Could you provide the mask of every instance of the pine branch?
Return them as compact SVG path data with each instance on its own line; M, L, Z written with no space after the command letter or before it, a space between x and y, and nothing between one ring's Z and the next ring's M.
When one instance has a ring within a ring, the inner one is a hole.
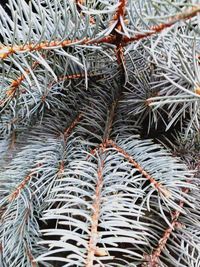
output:
M107 122L106 120L104 134L102 143L96 148L90 152L91 157L97 153L99 154L99 160L97 172L97 179L95 191L94 201L92 205L93 209L93 214L91 220L91 228L89 241L88 246L88 250L86 262L86 267L92 267L94 263L95 257L96 256L106 256L107 252L102 248L102 249L98 248L96 245L98 241L98 224L100 217L101 198L103 183L103 177L104 159L102 158L104 151L104 150L109 139L112 128L113 123L117 105L119 101L119 97L115 100L114 100L108 113ZM87 156L87 160L89 159Z
M15 95L16 91L24 80L25 80L26 77L25 74L22 74L21 76L14 80L12 82L10 86L10 89L5 93L9 96L13 97ZM31 70L34 70L40 63L37 61L35 61L31 66L31 68L30 66ZM28 68L24 71L26 74L26 75L30 74L30 68L29 70Z
M93 213L91 220L91 225L90 236L88 244L88 249L86 261L85 267L93 267L95 256L99 256L99 251L96 245L98 241L98 224L100 216L100 212L101 198L103 183L103 164L104 164L103 160L100 156L100 161L97 172L97 179L95 192L94 201L92 205ZM102 152L100 150L100 155L101 155Z
M11 216L10 211L10 207L13 206L18 205L19 199L29 198L27 195L27 191L30 192L35 198L39 193L40 195L40 189L38 193L37 190L38 192L37 185L40 181L46 184L45 179L47 178L45 172L46 165L51 164L51 162L47 162L47 160L42 159L42 162L40 158L40 162L39 160L34 160L37 162L37 166L35 170L31 171L25 178L22 182L19 183L19 184L9 196L9 197L6 196L9 200L6 207L4 206L5 211L3 212L2 223L1 227L6 229L6 225L7 217ZM69 137L79 120L80 120L81 116L77 116L66 129L63 130L64 143L66 143L66 139L69 138ZM57 171L55 174L55 177L60 177L64 171L64 163L65 162L61 161ZM33 261L33 257L30 249L25 244L26 250L28 249L27 255L26 253L27 259L29 259L33 267L36 263ZM24 216L25 220L31 220L30 216L32 216L32 215L24 211ZM47 188L46 190L42 192L43 196L41 194L39 198L43 197L43 198L47 197L45 191L49 189ZM9 227L5 232L4 236L7 237L7 234L9 230ZM37 178L37 174L39 174L37 179L39 181L34 180L34 176L36 176ZM26 187L28 182L30 182L30 185L26 188L25 192L25 187ZM38 204L37 206L37 210L40 210L41 208ZM46 157L47 156L41 154L41 155L38 156L42 158L45 156ZM23 236L27 233L25 232L21 234L23 239ZM22 222L23 226L20 226L20 228L24 227L23 225L27 223ZM26 206L22 207L21 207L23 212L23 208L26 209ZM52 145L52 150L56 149ZM15 214L15 209L13 209L13 214ZM17 226L16 223L12 226L15 227ZM51 179L54 179L54 176L51 176ZM32 149L34 150L34 145ZM5 200L2 200L2 204L3 202ZM5 244L4 246L4 250L5 248ZM45 153L43 154L46 154L46 150ZM38 187L40 188L39 184ZM28 155L31 156L31 154Z
M35 170L34 170L30 172L23 180L14 190L10 195L8 198L10 203L11 202L14 201L18 196L20 193L28 183L33 176L36 172Z
M34 262L34 258L32 254L31 253L30 249L29 249L27 244L26 243L26 248L28 257L31 264L31 267L37 267L36 263Z
M166 229L165 230L162 237L158 242L158 244L157 248L155 248L152 254L152 255L144 257L147 259L147 262L141 265L141 267L159 267L159 260L160 256L166 245L170 237L170 236L178 223L179 215L180 217L181 211L179 210L177 210L172 213L171 223L170 227L169 227ZM180 201L179 203L179 207L182 208L183 208L184 204L184 201ZM183 189L183 191L186 195L189 191L189 190L190 189L187 188Z
M170 198L171 196L171 195L170 191L169 191L160 184L143 169L141 165L136 162L129 154L120 147L115 144L112 140L108 140L107 142L107 146L111 146L117 150L120 153L136 168L146 179L150 181L151 185L156 188L156 190L165 196L165 197Z
M6 92L6 97L7 95L6 99L0 101L0 105L2 108L6 105L8 101L10 101L15 97L16 93L20 86L22 82L26 79L26 75L29 75L31 71L30 70L28 67L24 72L26 73L24 74L23 74L17 78L18 79L13 80L8 89ZM37 67L40 63L37 61L36 61L30 66L31 70L33 70L37 68Z
M0 152L2 156L0 163L0 265L12 267L61 266L145 266L153 267L180 266L188 267L198 265L200 252L199 217L200 212L199 189L199 182L189 170L199 168L198 141L200 124L199 91L200 78L199 73L199 4L187 3L183 0L170 2L166 0L162 2L137 0L133 1L120 0L116 1L42 1L34 0L27 4L26 0L10 0L8 5L9 15L0 5L0 30L1 34L0 55L1 71ZM182 141L177 141L173 133L177 130L181 132L181 140L188 136L181 148ZM170 155L169 149L175 153ZM179 151L175 144L180 145ZM193 7L185 10L186 6Z
M198 5L195 7L194 7L191 9L184 11L181 13L170 18L169 18L168 22L157 25L150 28L150 32L144 33L139 33L132 37L128 37L126 35L123 39L123 46L128 44L129 43L143 39L159 33L165 29L166 29L183 20L188 20L196 16L197 16L200 11L200 6Z
M119 40L116 39L121 38L121 33L117 37L112 35L101 38L97 40L96 39L84 38L80 40L76 39L77 40L49 41L42 41L41 43L31 44L16 45L8 46L3 46L0 50L0 59L4 60L8 57L14 54L19 53L38 51L53 49L77 45L98 44L104 43L111 44L116 42L119 43ZM121 42L122 46L126 46L129 43L143 39L153 35L162 31L165 29L170 27L182 20L187 20L192 18L196 16L200 11L200 6L195 7L185 11L177 15L170 18L168 22L158 25L154 26L150 28L151 32L144 33L138 34L132 37L128 37L126 36L122 38ZM125 7L125 1L123 0L122 1L116 14L118 18L120 15L123 19ZM121 29L121 23L119 19L118 20L116 29Z
M65 142L66 140L69 136L73 130L80 121L82 117L82 116L81 112L79 115L78 113L78 116L74 119L70 125L70 126L67 127L64 132L64 138Z
M112 43L112 42L114 38L112 36L109 36L102 38L99 40L84 38L81 40L76 39L76 40L53 41L42 41L41 43L20 45L15 45L8 47L4 46L0 51L0 59L3 60L14 54L18 54L22 53L38 51L50 50L54 49L67 47L77 45L97 44L104 43Z

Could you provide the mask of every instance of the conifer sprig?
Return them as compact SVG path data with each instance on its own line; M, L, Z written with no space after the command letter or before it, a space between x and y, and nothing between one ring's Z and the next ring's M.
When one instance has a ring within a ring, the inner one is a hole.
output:
M0 265L14 267L100 266L111 267L117 266L148 267L198 267L200 253L199 216L200 212L199 189L199 151L200 107L199 88L200 84L199 65L199 19L200 7L198 1L192 0L186 4L184 0L173 1L143 0L76 1L36 0L29 1L21 0L10 0L6 8L0 7L0 62L1 66L0 83L0 196Z

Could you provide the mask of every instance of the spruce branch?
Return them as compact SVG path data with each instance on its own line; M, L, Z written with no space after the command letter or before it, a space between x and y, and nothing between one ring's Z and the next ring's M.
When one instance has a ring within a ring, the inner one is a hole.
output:
M95 191L94 201L92 205L93 207L93 211L91 226L90 236L88 244L88 251L86 261L86 266L88 267L92 267L94 263L95 257L96 256L107 256L108 254L105 249L97 247L96 245L98 242L98 222L100 218L101 197L101 193L103 185L103 174L104 162L103 155L109 139L112 128L113 123L117 105L119 101L119 95L112 103L108 115L106 122L105 127L102 143L100 144L98 148L96 148L92 151L90 153L91 156L98 154L99 158L97 173L97 179ZM87 156L87 160L89 159Z
M0 162L0 265L13 267L102 266L109 267L118 266L189 267L198 265L200 252L199 217L200 211L199 188L199 140L200 118L199 86L200 82L199 68L199 16L200 8L197 1L173 1L163 0L162 4L155 0L78 1L32 0L28 5L26 0L10 0L5 11L0 5L0 61L1 65L0 90L0 151L2 155Z
M165 197L169 198L171 195L171 193L165 188L161 185L142 168L129 154L120 147L115 144L112 140L108 140L107 143L108 147L109 145L112 146L114 148L126 158L143 176L148 180L149 180L153 187L155 187L158 192L162 193Z
M0 58L1 60L5 60L5 59L13 54L19 53L25 53L30 52L47 50L56 49L60 48L73 46L77 45L81 45L107 43L112 43L113 41L113 37L111 36L106 36L108 37L101 38L101 39L97 41L94 39L84 38L81 40L76 39L76 40L53 41L44 41L38 44L37 44L15 45L11 47L7 47L5 46L1 49L0 50Z
M9 198L9 202L10 202L16 199L20 193L30 180L33 176L35 173L34 169L33 171L30 172L23 180L15 189L10 195Z
M166 29L183 20L188 20L196 16L197 16L200 11L200 6L198 5L188 10L184 11L177 15L173 16L168 19L168 22L157 25L150 28L150 32L144 33L139 33L132 37L126 37L126 35L123 39L123 45L125 45L128 43L129 43L143 39L159 33L165 29Z
M72 131L76 126L81 119L82 115L83 114L79 114L75 119L76 120L72 121L71 125L65 129L64 134L64 139L66 140L68 136L69 136Z
M158 267L159 265L159 258L167 243L174 228L176 228L177 223L178 225L178 220L181 213L181 212L182 211L178 210L172 213L171 223L171 226L166 229L165 230L162 237L158 242L158 244L157 248L155 248L151 256L146 256L147 260L147 263L142 264L142 267ZM179 203L179 207L182 208L184 204L184 201L180 201ZM186 195L189 191L189 190L190 189L187 188L183 189L183 191Z
M12 55L12 54L38 51L55 49L65 47L77 45L97 44L106 43L111 44L116 42L119 43L118 36L122 37L120 33L117 37L112 35L101 38L99 40L87 38L71 40L56 41L43 41L39 43L33 44L32 43L28 44L18 45L6 46L2 46L0 50L0 59L3 60ZM126 46L128 43L136 41L143 39L160 32L165 29L172 26L178 22L182 20L187 20L192 18L196 16L200 11L200 7L198 6L193 8L185 11L177 15L170 18L168 22L158 25L152 27L150 32L138 34L132 37L123 36L122 41L121 39L122 46ZM123 20L125 3L127 1L121 0L118 10L116 14L117 18L116 17L117 22L116 25L117 33L122 27L121 20Z
M17 79L13 80L8 89L6 92L6 97L5 99L0 101L0 107L4 108L3 107L7 104L7 102L12 100L16 95L17 91L19 88L21 84L26 78L26 76L30 74L31 72L32 71L37 68L37 67L40 63L37 61L35 61L30 68L27 68L24 72L24 74L21 74ZM23 90L22 92L24 92Z
M92 205L93 210L93 214L91 220L91 225L90 236L88 244L88 249L85 267L92 267L94 263L95 255L97 256L101 256L102 254L99 255L100 251L100 249L98 249L96 245L98 241L98 223L100 215L101 196L101 192L103 185L103 175L102 171L103 167L103 158L102 160L100 156L100 162L97 171L97 180L95 192L94 201ZM104 251L104 256L107 255L106 251L105 253ZM100 153L101 155L101 150Z

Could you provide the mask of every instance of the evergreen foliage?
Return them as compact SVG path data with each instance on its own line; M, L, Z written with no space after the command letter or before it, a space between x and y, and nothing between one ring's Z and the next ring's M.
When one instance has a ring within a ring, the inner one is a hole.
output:
M197 0L60 0L9 0L7 4L0 6L0 154L0 267L37 267L41 266L102 267L200 267L200 190L199 185L200 159L200 6Z

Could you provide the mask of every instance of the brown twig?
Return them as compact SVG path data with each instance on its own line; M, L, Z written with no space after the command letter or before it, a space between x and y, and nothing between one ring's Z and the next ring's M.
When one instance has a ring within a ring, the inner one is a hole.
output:
M110 43L114 44L119 41L117 41L117 37L113 35L108 36L104 37L97 40L97 39L84 38L80 40L78 39L72 40L56 41L44 41L40 43L32 44L31 43L24 45L2 46L0 49L0 59L5 59L11 55L18 53L22 53L36 51L40 51L48 49L53 49L54 47L59 48L79 44L83 45L91 44ZM150 28L150 32L136 34L136 35L132 37L124 36L121 41L121 47L125 46L129 43L142 39L146 38L162 31L163 30L172 26L176 23L182 20L186 20L190 19L195 16L200 12L200 4L190 9L185 11L177 15L171 17L168 22L157 25ZM121 0L121 4L116 14L119 16L123 15L125 4L124 5L125 0ZM118 23L117 27L120 29L120 24Z
M170 27L177 23L177 22L190 19L195 16L200 12L200 5L194 7L179 14L171 17L168 21L168 22L157 25L150 28L150 32L143 33L139 33L132 37L127 37L126 35L123 39L122 45L124 46L128 44L129 43L152 36L153 35L159 33L165 29Z
M141 267L159 267L159 260L160 256L166 245L169 239L169 238L177 224L178 224L178 220L181 213L181 211L179 210L177 210L173 212L171 220L171 226L166 229L163 234L162 238L158 241L158 245L157 248L155 248L152 254L148 256L147 257L147 262L143 263ZM180 201L179 204L180 209L183 208L184 204L184 201ZM186 188L182 190L184 191L183 192L187 194L190 191L188 190L190 189Z
M96 246L98 239L98 224L100 213L101 196L101 192L103 184L103 167L104 163L102 159L101 160L101 161L97 171L97 182L95 191L95 195L93 205L92 204L93 210L93 214L91 220L92 221L91 226L90 237L88 247L86 262L86 267L91 267L95 266L93 264L95 257L95 255L98 255L98 250L100 249Z
M58 171L57 175L59 176L57 177L62 177L62 176L64 172L65 167L64 164L64 160L61 160Z
M30 172L23 180L15 189L9 196L9 199L8 197L9 202L14 201L12 200L16 199L20 192L20 191L24 189L27 184L31 179L36 172L36 170L34 170Z
M59 48L76 45L77 44L81 45L88 44L108 43L112 43L114 38L111 36L107 36L98 40L94 39L86 38L80 39L82 40L77 39L73 40L55 41L42 41L41 43L37 44L32 44L30 43L25 45L21 45L5 46L4 47L0 49L0 59L5 59L11 55L13 54L20 53L30 52L47 50L55 48Z
M75 128L82 118L82 114L80 112L77 116L72 122L69 127L66 128L64 132L64 136L65 142L66 140L69 136L73 130Z
M31 267L37 267L37 265L35 261L34 263L34 258L28 246L27 242L25 242L26 248L26 250L27 256L31 264Z
M114 120L115 112L119 99L118 97L112 104L108 114L107 120L105 125L105 129L103 138L102 143L97 146L92 150L91 150L90 154L87 158L87 159L99 151L100 159L100 163L97 172L97 181L93 205L93 212L92 219L90 236L87 255L86 263L86 267L94 267L93 263L95 258L95 256L103 256L107 255L107 253L104 248L100 248L96 246L98 239L98 224L100 213L101 195L101 191L103 184L103 170L104 162L102 158L102 156L104 152L107 145L108 139L109 139L112 126Z
M6 97L7 95L6 99L0 101L0 105L1 107L5 106L5 105L10 99L11 101L13 97L14 98L15 95L17 90L20 86L23 81L25 80L26 76L27 75L30 74L30 69L27 68L25 71L26 75L25 74L20 75L17 79L13 80L10 85L8 90L6 92ZM35 61L30 68L33 70L40 64L38 61Z
M13 80L10 86L10 88L6 93L8 96L13 95L14 95L16 91L24 80L25 80L26 76L27 74L28 75L29 73L30 75L30 69L31 69L32 70L34 70L40 63L37 61L36 61L29 67L31 68L29 69L28 68L25 70L26 75L25 76L25 74L23 74L20 76L15 80Z

